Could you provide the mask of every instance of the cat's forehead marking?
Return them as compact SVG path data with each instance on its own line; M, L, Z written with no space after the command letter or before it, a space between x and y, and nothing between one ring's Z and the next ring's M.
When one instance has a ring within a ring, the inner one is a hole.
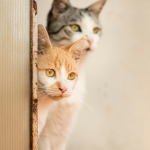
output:
M91 27L95 27L93 26L98 25L93 21L95 20L91 19L92 18L87 15L89 14L84 14L84 18L82 19L81 24L85 27L87 27L91 29Z
M69 53L70 52L65 52L64 50L57 48L57 50L58 51L54 52L58 54L54 55L55 58L53 59L53 63L56 70L60 71L63 66L65 66L66 72L70 72L72 70L77 70L76 65L74 60Z
M76 21L76 23L84 21L84 18L88 16L90 20L91 21L92 21L96 24L100 24L98 22L98 18L93 14L85 9L83 9L69 8L71 9L67 11L69 12L67 13L62 14L65 16L60 19L64 18L67 20L62 20L62 22L64 22L66 24L71 23L75 23Z
M66 79L67 75L67 73L66 68L64 63L61 67L60 71L60 75L62 80L65 79Z

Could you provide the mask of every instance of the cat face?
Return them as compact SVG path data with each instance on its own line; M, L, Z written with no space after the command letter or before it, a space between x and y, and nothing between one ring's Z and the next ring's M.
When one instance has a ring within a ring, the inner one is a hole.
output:
M85 45L84 49L92 51L96 49L100 38L101 32L101 28L98 19L99 14L102 8L106 1L107 0L103 0L99 1L85 9L79 9L72 7L69 1L70 0L54 0L53 3L52 8L49 13L48 18L47 30L51 40L54 45L61 46L67 44L69 44L76 41L82 37L86 35L88 35L88 40Z
M71 95L74 88L78 79L78 72L77 65L79 61L82 50L87 38L86 36L80 40L75 43L71 45L60 48L55 47L51 45L48 35L46 31L43 26L39 25L38 28L38 87L39 91L50 97L53 100L59 100L65 97L67 97Z

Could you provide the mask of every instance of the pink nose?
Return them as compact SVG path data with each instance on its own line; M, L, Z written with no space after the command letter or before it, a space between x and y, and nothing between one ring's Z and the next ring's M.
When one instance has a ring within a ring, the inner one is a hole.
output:
M93 40L88 40L88 42L91 46L93 42Z
M65 88L59 88L59 90L63 93L65 93L67 90L66 86Z

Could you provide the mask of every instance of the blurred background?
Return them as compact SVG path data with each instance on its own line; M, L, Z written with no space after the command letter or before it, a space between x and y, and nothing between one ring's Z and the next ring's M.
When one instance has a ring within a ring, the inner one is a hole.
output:
M102 11L100 18L103 29L103 33L97 51L94 52L88 60L86 70L87 92L85 97L85 101L93 110L89 109L84 103L75 124L74 129L69 139L67 150L150 150L150 0L108 0ZM38 0L38 23L41 24L46 25L47 14L51 7L52 0ZM97 1L95 0L70 0L72 5L79 8L84 8Z

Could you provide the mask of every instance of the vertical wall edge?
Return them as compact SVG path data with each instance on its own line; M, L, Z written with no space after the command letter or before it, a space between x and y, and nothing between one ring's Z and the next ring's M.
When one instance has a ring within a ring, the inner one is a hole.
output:
M38 39L37 35L38 33L37 26L38 28L37 19L37 0L31 0L31 70L32 74L31 79L32 94L31 111L32 115L31 113L31 149L34 150L38 150L38 111L37 106L38 108L37 91L37 51Z

